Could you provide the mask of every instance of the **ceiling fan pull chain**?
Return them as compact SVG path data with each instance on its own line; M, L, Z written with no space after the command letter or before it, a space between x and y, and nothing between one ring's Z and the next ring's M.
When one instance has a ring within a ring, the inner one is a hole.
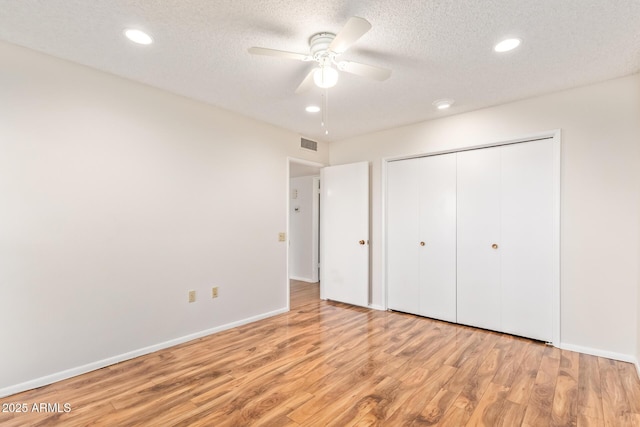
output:
M321 95L321 127L323 127L324 129L325 123L325 114L326 109L325 106L325 95L323 92Z
M325 128L325 135L328 135L329 132L328 127L328 94L329 92L328 88L326 88L323 95L323 125Z

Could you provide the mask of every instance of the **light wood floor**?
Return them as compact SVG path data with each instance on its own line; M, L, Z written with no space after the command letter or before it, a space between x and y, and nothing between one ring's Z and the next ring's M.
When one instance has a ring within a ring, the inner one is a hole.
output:
M449 426L640 426L640 384L632 364L560 350L533 341L403 314L362 309L337 303L318 301L318 285L292 282L292 309L289 313L230 330L25 393L1 399L0 403L70 403L71 413L0 414L1 426L49 425L162 426L370 426L438 425Z

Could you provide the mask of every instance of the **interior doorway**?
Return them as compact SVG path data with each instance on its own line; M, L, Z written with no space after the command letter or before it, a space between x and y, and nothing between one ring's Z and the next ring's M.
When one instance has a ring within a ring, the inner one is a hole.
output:
M320 258L320 171L324 165L299 159L289 158L288 163L287 198L287 276L289 280L289 306L291 307L293 288L291 284L295 282L297 289L306 284L317 287L320 279L319 274Z

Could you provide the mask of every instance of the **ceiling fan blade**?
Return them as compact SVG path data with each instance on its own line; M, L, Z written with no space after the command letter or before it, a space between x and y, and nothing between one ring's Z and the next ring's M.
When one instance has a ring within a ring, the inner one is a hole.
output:
M351 17L341 31L336 36L329 46L329 50L338 53L342 53L348 49L348 48L372 28L371 24L363 18L357 17Z
M389 78L392 72L391 70L383 68L350 61L342 61L338 64L338 68L341 70L352 74L366 77L381 81L383 81Z
M298 87L295 92L297 94L305 92L309 90L313 87L314 83L314 74L317 68L313 68L307 75L303 81L302 81Z
M309 55L292 52L278 50L259 47L252 47L248 49L249 53L257 55L273 56L278 57L296 60L305 61L309 61L313 59Z

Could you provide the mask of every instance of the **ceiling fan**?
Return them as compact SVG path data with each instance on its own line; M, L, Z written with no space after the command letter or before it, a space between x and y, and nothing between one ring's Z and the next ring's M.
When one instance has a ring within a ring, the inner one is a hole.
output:
M338 70L356 75L370 78L381 81L386 80L391 74L391 70L383 68L350 61L339 60L338 57L342 54L353 44L372 28L371 24L365 19L358 17L351 17L341 31L337 34L323 32L315 34L309 39L310 53L305 54L258 47L252 47L248 49L250 54L273 56L307 62L316 62L317 66L312 69L294 92L299 93L309 90L314 82L320 88L329 88L335 86L339 75Z

